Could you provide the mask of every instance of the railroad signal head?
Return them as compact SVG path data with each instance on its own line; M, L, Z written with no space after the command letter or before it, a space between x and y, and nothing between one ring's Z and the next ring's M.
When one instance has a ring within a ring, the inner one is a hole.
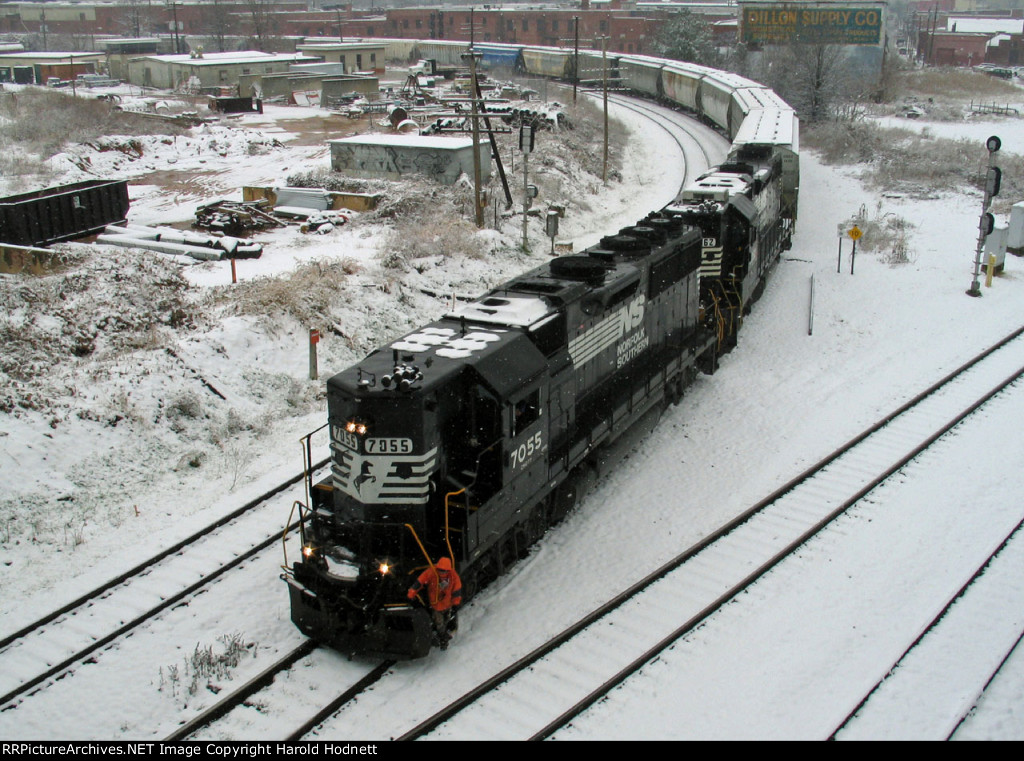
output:
M980 231L986 236L990 235L994 231L995 221L993 214L989 213L984 213L980 220L979 227Z
M535 125L531 123L525 123L520 126L519 141L519 149L524 153L528 153L533 152L535 143Z

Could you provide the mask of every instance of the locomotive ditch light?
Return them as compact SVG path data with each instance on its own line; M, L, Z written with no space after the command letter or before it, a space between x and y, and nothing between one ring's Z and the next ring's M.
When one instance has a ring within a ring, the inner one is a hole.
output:
M310 545L304 545L302 549L302 554L304 558L310 558L315 554L315 549Z
M390 566L387 561L382 561L378 567L378 571L382 576L386 576L391 571Z

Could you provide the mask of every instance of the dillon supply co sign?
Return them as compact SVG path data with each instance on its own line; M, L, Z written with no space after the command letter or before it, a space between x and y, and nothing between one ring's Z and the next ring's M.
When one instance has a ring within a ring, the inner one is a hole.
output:
M880 45L883 20L883 5L841 7L836 5L780 4L764 5L742 4L742 39L743 43L766 44L781 44L792 43L852 45Z

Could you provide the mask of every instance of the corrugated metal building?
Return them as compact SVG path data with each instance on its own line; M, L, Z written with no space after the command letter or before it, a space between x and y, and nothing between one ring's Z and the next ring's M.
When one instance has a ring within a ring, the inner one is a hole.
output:
M315 62L318 58L300 53L269 54L256 51L222 53L162 55L145 56L128 61L128 80L134 85L164 89L180 89L190 82L197 83L200 88L207 89L238 86L240 77L247 75L284 73L292 63Z

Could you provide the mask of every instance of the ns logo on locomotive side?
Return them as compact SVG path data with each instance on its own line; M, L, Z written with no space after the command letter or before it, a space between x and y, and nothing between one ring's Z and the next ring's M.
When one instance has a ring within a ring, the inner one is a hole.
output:
M293 622L308 636L343 651L402 659L424 657L436 640L430 611L409 601L407 591L423 570L448 557L463 579L465 600L499 574L572 507L582 482L601 470L614 441L679 397L698 371L713 372L719 354L732 346L741 320L782 249L788 248L795 218L795 185L788 194L782 156L775 150L750 148L698 180L671 205L579 254L559 257L496 288L454 312L378 350L328 381L332 474L310 488L312 504L302 510L302 559L285 568Z

